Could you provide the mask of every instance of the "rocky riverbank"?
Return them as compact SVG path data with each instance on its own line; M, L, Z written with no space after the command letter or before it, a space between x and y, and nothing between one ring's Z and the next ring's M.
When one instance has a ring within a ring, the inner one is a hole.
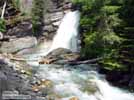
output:
M30 100L39 100L37 99L46 100L51 100L49 99L54 98L53 100L58 100L56 99L56 95L50 96L46 94L48 91L49 88L50 90L52 86L52 82L46 79L42 79L35 76L36 70L32 70L34 69L25 63L24 62L12 61L8 58L4 57L4 59L2 55L1 54L0 61L0 89L1 99L5 97L1 95L5 93L6 93L8 99L9 98L14 98L8 96L8 93L16 96L23 95L24 98L28 96L29 99L30 97Z

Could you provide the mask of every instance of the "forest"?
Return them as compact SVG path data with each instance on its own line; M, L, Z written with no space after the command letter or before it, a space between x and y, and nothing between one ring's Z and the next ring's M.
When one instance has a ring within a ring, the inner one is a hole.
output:
M76 0L72 1L80 8L81 13L80 30L80 31L82 35L82 44L81 55L86 59L101 57L103 57L103 60L99 61L98 63L106 69L109 70L113 70L130 73L133 77L134 70L133 66L134 62L134 54L133 56L134 48L134 34L133 36L134 28L133 22L134 20L134 6L133 8L134 1L132 0Z

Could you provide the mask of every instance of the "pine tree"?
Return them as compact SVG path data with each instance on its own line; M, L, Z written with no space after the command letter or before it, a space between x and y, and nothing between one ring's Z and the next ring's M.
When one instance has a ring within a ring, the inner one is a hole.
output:
M32 17L33 31L34 35L39 36L40 34L39 33L41 29L41 27L43 20L42 22L44 11L44 0L33 0L33 4L32 13Z

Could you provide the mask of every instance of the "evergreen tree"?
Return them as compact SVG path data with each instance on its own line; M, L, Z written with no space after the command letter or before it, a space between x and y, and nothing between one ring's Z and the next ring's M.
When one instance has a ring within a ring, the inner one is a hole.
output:
M33 0L33 4L32 13L32 17L33 31L34 35L38 36L41 34L39 34L41 30L41 26L43 21L42 22L44 11L44 0Z
M115 27L120 23L120 19L118 17L118 12L119 6L115 6L115 4L113 5L111 0L75 0L76 5L77 4L81 4L81 22L80 20L81 26L81 32L83 35L83 41L81 53L83 57L87 59L88 58L104 57L103 64L106 64L107 68L109 65L110 67L112 66L113 68L120 67L120 63L119 65L116 60L117 58L119 44L121 43L121 38L115 33L114 28Z

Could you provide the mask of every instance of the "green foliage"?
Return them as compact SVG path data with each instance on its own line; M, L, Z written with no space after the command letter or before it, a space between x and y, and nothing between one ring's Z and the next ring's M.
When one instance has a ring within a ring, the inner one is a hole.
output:
M37 34L40 30L40 28L42 23L44 8L44 0L33 0L33 4L32 13L32 20L33 28L33 32L35 35L39 35Z
M115 34L114 32L108 33L110 32L105 31L104 32L100 33L102 32L98 32L90 33L86 34L84 40L85 45L84 46L82 49L82 54L84 55L81 55L87 58L91 58L103 56L107 56L114 51L113 50L113 49L118 48L119 44L120 44L122 39L116 35Z
M5 32L6 30L5 20L4 19L0 19L0 32Z
M12 2L13 6L17 9L20 9L20 0L12 0Z
M108 6L110 5L102 7L102 10L106 12L106 13L110 15L111 14L112 14L116 13L121 6L110 6L112 5Z
M126 67L120 62L116 60L118 59L112 58L114 59L110 58L105 58L107 59L103 59L103 60L99 62L102 64L103 64L104 68L108 70L116 70L121 71L119 70L123 71L121 70L126 70Z
M120 7L121 6L112 6L106 5L108 2L107 0L91 0L89 3L89 0L74 0L75 3L81 3L82 7L81 6L82 17L80 23L81 23L81 27L82 31L84 34L84 41L85 45L82 51L84 51L84 52L86 56L89 52L88 57L95 57L105 55L105 53L110 52L110 50L113 46L114 49L118 43L119 44L121 40L116 34L113 30L112 28L116 26L120 23L120 19L118 18L118 14L116 14L116 13ZM111 3L110 0L109 0L109 3Z
M100 57L104 57L105 59L102 60L104 66L108 66L107 67L112 69L121 67L121 64L116 60L118 55L118 48L120 45L122 41L122 37L121 39L114 30L117 26L119 26L122 21L119 17L119 10L121 7L122 0L119 0L119 2L116 0L115 1L111 0L73 0L75 4L77 4L81 5L81 18L80 22L81 28L81 32L83 35L83 43L84 45L82 46L81 53L82 56L87 59L92 58ZM105 60L108 59L110 60Z

